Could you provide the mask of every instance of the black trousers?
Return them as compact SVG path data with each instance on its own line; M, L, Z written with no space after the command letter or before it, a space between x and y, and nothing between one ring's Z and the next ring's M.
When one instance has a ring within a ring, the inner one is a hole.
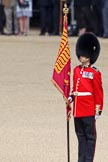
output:
M93 6L92 13L92 20L93 32L98 36L102 36L103 34L103 22L102 9L96 6Z
M1 3L0 6L0 33L2 33L5 25L5 18L4 7Z
M77 23L78 29L78 30L84 28L86 28L87 31L92 31L92 27L93 29L92 24L92 17L91 13L90 6L78 7L80 6L75 6L75 15Z
M60 18L59 11L60 13L59 9L60 11L59 7L60 9L60 4L56 2L54 2L53 5L53 16L52 14L53 18L53 33L58 34L59 34L59 16Z
M78 140L78 162L93 162L94 155L95 151L96 137L96 133L95 120L94 116L90 116L92 117L84 117L78 118L74 118L75 130Z
M41 27L41 33L45 33L46 32L51 33L52 31L52 8L49 6L40 6L40 17L41 21L40 19Z

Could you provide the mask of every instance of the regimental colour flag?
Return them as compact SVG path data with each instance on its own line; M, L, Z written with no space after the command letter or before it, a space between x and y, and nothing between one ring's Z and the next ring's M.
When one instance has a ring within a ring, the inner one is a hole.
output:
M71 65L71 60L69 46L68 40L67 23L67 15L64 15L64 20L63 31L60 45L57 58L55 63L53 72L52 81L53 83L58 89L62 94L63 95L66 102L67 103L68 103L68 99L70 91L70 81Z

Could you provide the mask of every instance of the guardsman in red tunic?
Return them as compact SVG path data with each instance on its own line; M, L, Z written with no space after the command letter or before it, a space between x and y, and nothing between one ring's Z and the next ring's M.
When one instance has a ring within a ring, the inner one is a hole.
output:
M96 68L92 66L98 58L100 50L100 46L99 42L94 34L90 33L85 33L78 38L76 45L76 54L78 58L81 63L81 65L77 66L74 68L73 77L73 87L71 95L69 97L69 101L72 102L73 100L73 114L74 118L75 130L78 140L78 162L93 162L95 150L96 138L96 127L95 123L96 119L100 116L103 108L103 90L102 85L101 72Z

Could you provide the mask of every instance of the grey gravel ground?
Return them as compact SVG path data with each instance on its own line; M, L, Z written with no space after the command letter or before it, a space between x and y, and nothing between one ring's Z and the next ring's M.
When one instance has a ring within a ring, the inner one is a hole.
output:
M53 68L57 55L60 42L61 38L56 36L38 36L38 31L31 31L29 36L25 37L21 36L0 36L0 162L67 162L67 148L66 125L65 104L63 99L61 95L52 84L51 80ZM94 162L108 162L108 113L107 109L108 101L108 40L100 39L101 47L101 54L96 64L97 67L101 70L103 78L103 85L105 93L104 108L101 118L97 120L97 132L98 134L96 150ZM71 158L71 162L77 162L77 141L74 130L73 121L73 117L70 122L70 142ZM79 63L75 55L75 45L77 38L69 37L69 43L71 52L72 62L72 68Z

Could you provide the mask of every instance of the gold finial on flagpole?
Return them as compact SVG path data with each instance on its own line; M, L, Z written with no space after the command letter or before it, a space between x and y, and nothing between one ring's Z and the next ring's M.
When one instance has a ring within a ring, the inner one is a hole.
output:
M64 3L63 13L66 15L68 14L69 10L69 8L68 8L66 3Z
M63 17L65 17L66 18L69 11L69 9L67 7L67 0L60 0L60 15L59 28L59 32L61 36L63 25Z

